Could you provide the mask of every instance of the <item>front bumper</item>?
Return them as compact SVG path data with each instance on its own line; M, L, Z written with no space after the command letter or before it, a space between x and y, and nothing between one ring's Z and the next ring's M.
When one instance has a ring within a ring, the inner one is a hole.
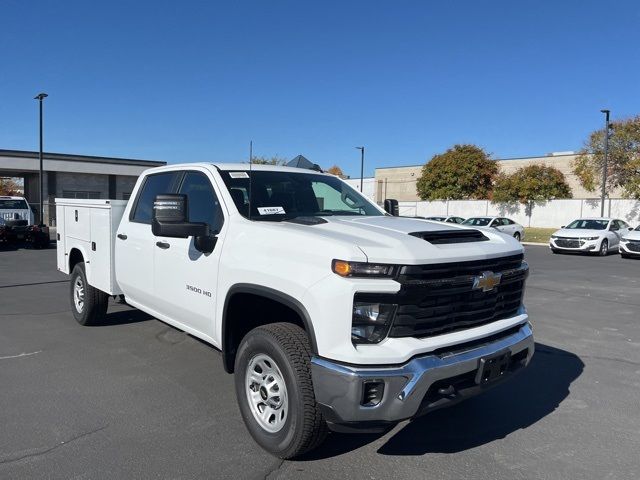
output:
M312 375L316 400L320 405L331 428L338 431L379 431L399 421L417 416L432 410L451 405L476 394L500 382L528 364L534 352L534 341L530 323L525 323L503 335L496 335L482 342L438 352L416 357L404 364L397 366L363 367L340 364L318 357L312 357ZM508 351L510 360L507 370L495 381L484 384L475 383L481 359ZM384 383L384 392L380 403L374 406L363 406L363 398L365 383L374 381Z
M628 242L621 241L619 245L619 253L631 256L640 256L640 251L636 250L639 247L633 246L633 250L629 247L631 247L630 243L632 243L633 242ZM633 243L635 243L635 244L639 243L636 239Z
M567 246L558 242L553 237L550 241L550 248L557 250L567 251L582 252L598 252L601 239L593 240L581 240L576 238L578 246L576 247L571 247Z

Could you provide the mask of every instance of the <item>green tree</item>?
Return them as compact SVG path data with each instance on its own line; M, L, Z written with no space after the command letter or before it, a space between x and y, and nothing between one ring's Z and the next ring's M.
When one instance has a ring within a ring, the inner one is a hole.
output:
M530 206L534 202L545 201L557 198L572 198L572 193L563 173L559 170L553 167L541 164L533 164L519 169L510 175L500 174L495 181L492 198L493 202L519 202Z
M417 182L417 192L421 199L426 200L449 199L486 199L490 194L494 179L498 173L498 166L481 147L473 145L464 144L455 145L444 153L435 155L422 169L422 173Z
M640 115L632 118L611 123L611 130L609 138L608 172L605 192L609 194L618 188L622 188L623 196L640 199ZM602 185L602 174L604 162L604 153L605 133L604 128L591 133L580 153L573 162L573 171L585 189L592 192L600 189Z
M271 165L285 165L287 162L287 160L281 157L275 156L270 157L260 156L254 156L251 161L252 164Z

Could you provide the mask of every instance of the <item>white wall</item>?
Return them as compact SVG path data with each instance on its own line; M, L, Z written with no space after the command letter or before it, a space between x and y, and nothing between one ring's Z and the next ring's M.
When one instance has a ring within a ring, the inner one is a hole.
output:
M404 202L400 202L400 215L409 216L454 215L466 218L474 216L483 216L487 215L508 217L525 226L538 227L558 228L579 217L600 217L600 201L592 199L564 199L538 203L529 213L524 205L518 203L512 204L495 204L485 200L468 200ZM618 199L607 199L605 203L605 215L625 220L634 226L640 224L640 200Z
M375 194L375 178L372 177L368 178L363 178L363 193L366 197L375 202L376 201ZM345 182L358 191L360 191L360 178L352 178L348 179L344 179Z

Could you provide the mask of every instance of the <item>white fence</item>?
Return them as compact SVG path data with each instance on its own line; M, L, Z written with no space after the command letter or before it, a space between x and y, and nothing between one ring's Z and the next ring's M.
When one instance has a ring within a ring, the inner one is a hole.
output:
M557 228L579 217L600 217L600 199L562 199L536 203L530 211L528 207L519 203L493 203L487 200L461 200L437 201L399 202L400 215L407 216L453 215L466 218L474 216L502 216L510 218L526 227L540 227ZM605 216L623 219L635 227L640 221L640 200L618 199L606 199L605 204Z

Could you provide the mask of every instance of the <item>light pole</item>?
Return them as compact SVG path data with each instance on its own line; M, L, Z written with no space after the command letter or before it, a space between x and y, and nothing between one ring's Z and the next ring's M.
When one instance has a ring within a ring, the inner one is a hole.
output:
M601 217L604 217L606 188L608 164L608 150L609 130L610 126L609 122L610 114L610 110L604 109L600 112L605 114L605 136L604 155L604 159L602 177L601 202Z
M49 96L45 93L39 93L34 99L39 100L39 197L40 209L39 218L39 226L44 226L43 194L43 102L44 98Z
M359 147L354 147L357 149L361 151L361 170L360 187L360 191L362 194L363 190L363 180L364 160L364 156L365 148L366 147L363 146Z

